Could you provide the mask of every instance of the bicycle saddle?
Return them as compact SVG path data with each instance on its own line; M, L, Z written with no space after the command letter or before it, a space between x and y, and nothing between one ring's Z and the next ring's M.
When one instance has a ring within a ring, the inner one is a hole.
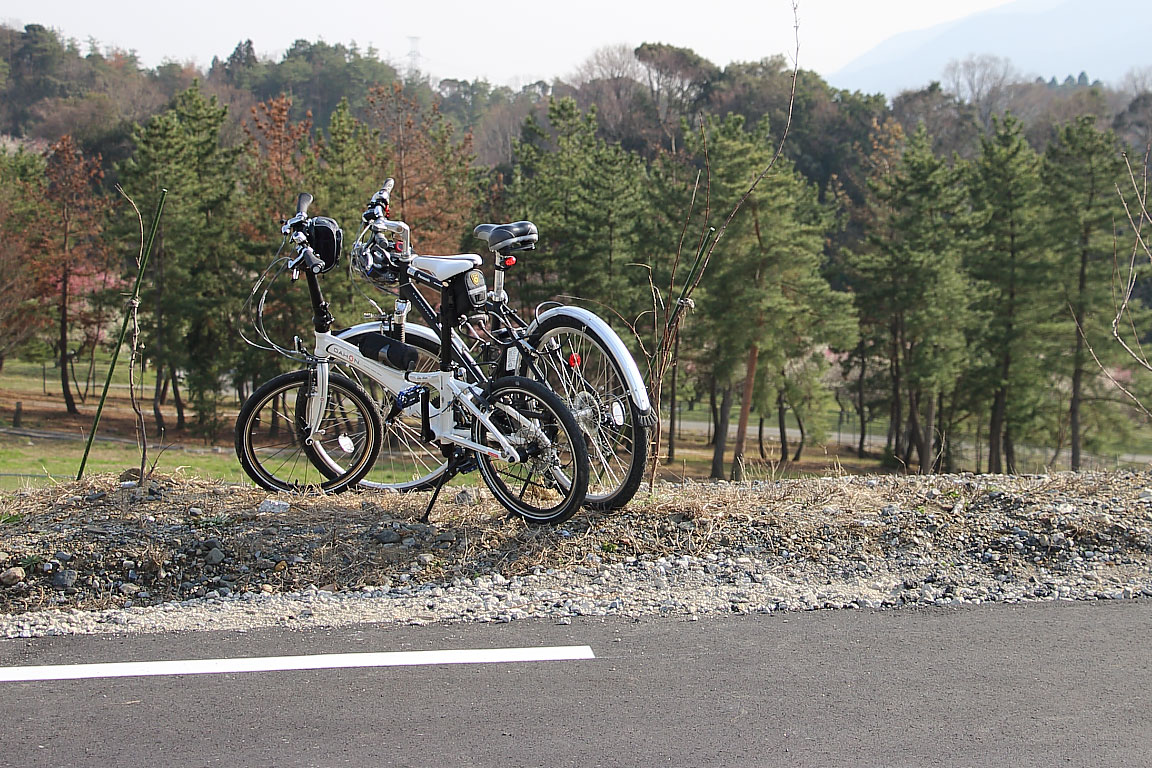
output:
M533 248L538 239L538 229L531 221L519 221L507 224L480 224L474 230L474 237L485 241L491 251L503 253L514 250L521 250Z
M414 256L411 262L411 266L434 277L441 282L468 271L483 264L480 256L473 254L460 254L448 256Z

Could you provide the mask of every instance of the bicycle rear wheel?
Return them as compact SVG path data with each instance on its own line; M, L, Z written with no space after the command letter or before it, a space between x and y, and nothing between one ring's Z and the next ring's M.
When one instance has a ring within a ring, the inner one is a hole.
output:
M539 354L536 366L549 389L558 394L571 411L588 441L590 476L586 506L601 512L621 508L633 498L642 481L648 454L649 429L642 423L641 414L629 393L621 362L616 359L608 343L578 319L558 314L542 322L529 340ZM522 363L522 372L527 373L529 362Z
M496 499L508 509L532 524L558 524L572 517L584 501L588 485L588 456L583 435L571 413L559 398L540 383L520 377L511 376L495 380L487 388L485 400L490 408L487 414L501 435L510 442L520 455L520 462L509 462L484 456L479 457L480 473ZM483 423L476 419L473 424L473 441L499 449L499 443Z
M381 423L376 407L360 386L335 372L329 376L328 395L317 431L308 441L307 404L315 389L314 370L302 370L281 375L264 384L244 403L236 423L236 452L244 471L260 486L271 491L316 492L336 493L356 484L372 466L380 449Z

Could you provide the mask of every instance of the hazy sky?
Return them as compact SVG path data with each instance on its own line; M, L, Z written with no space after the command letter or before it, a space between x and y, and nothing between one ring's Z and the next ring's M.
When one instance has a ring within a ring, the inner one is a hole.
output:
M421 70L439 78L486 79L495 84L519 84L570 74L592 51L603 45L660 42L689 47L721 66L735 60L757 60L776 53L792 54L795 49L792 0L581 0L572 3L543 0L434 0L382 3L347 0L321 2L246 0L200 0L188 4L137 0L36 0L2 0L0 22L13 26L35 23L51 26L83 44L92 37L101 45L135 49L145 65L152 66L166 60L193 61L206 68L214 55L225 58L240 40L251 38L259 55L279 56L295 39L358 43L362 49L372 46L395 65L406 68L415 37ZM1007 4L1008 0L799 0L800 65L827 75L894 34L960 18L971 13Z

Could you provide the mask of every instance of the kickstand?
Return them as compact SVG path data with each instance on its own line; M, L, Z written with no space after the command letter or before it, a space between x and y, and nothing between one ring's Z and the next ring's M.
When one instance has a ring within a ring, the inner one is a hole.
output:
M430 514L439 495L444 486L455 476L461 472L466 466L465 456L459 451L455 450L448 459L446 466L445 471L438 480L428 505L421 519L422 523L427 524L429 521Z

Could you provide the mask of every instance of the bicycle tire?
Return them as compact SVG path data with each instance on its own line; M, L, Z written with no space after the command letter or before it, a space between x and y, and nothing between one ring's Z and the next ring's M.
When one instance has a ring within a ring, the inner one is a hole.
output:
M520 462L507 462L484 455L477 455L481 475L494 497L509 510L531 524L559 524L571 518L584 502L588 484L588 456L583 434L571 413L560 398L541 383L517 375L492 380L484 389L489 418L521 455ZM473 420L473 441L496 448L500 446L482 421ZM521 486L517 492L510 484Z
M585 506L596 511L611 511L621 508L633 498L642 482L649 451L649 432L641 419L642 415L628 392L622 364L611 352L611 348L598 333L576 318L558 315L545 319L532 333L529 342L539 353L539 366L549 389L558 394L572 412L588 441L590 477ZM529 361L524 360L520 367L521 376L529 373Z
M366 393L356 383L336 373L329 375L328 398L320 424L321 436L310 444L306 439L307 398L314 389L314 371L300 370L276 376L256 390L244 403L237 419L235 431L235 449L242 467L252 480L267 490L306 493L339 493L356 484L372 466L380 449L382 428L378 411Z

